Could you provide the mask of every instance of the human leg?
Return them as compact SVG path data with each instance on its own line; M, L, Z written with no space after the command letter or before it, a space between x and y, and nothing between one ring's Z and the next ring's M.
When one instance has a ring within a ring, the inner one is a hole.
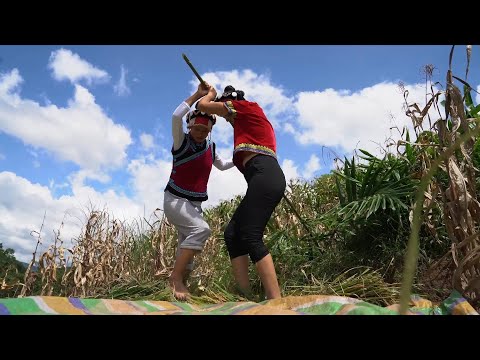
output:
M267 222L268 222L275 208L278 204L283 196L286 185L284 174L275 158L267 156L255 156L250 162L246 168L246 176L248 183L248 188L244 200L244 209L239 220L239 231L240 243L244 244L252 261L255 265L268 299L277 298L281 296L273 260L268 250L263 241L263 236Z
M202 250L206 241L212 232L203 218L202 211L200 203L194 202L172 195L167 191L165 194L164 208L165 214L171 223L175 225L179 233L179 242L174 267L169 279L175 297L180 300L186 300L189 294L187 287L185 285L184 280L193 261L195 255Z

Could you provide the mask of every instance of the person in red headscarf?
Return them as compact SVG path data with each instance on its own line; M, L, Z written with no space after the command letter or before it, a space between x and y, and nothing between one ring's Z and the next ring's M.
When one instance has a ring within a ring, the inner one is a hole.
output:
M267 299L280 298L281 294L272 257L263 241L263 234L267 224L275 208L281 200L286 187L285 176L277 160L276 151L276 139L274 130L261 107L255 102L245 100L244 93L230 85L224 88L223 94L217 98L216 90L211 86L207 95L198 102L197 108L209 114L215 114L225 118L234 128L234 140L233 163L244 176L248 184L247 191L231 219L224 232L225 243L231 260L234 276L241 291L247 294L251 293L248 273L249 257L255 265L263 286Z
M198 110L190 111L193 104L208 93L209 85L199 84L197 91L179 105L174 112L172 118L172 127L173 145L172 149L173 161L171 174L165 190L164 201L164 212L167 218L176 228L178 232L178 246L174 267L169 279L175 298L182 301L188 298L189 292L185 284L185 278L188 272L192 270L194 256L202 250L211 232L209 226L203 218L201 204L208 199L207 187L212 165L223 171L234 166L232 161L223 161L215 151L215 144L207 137L216 121L215 116L203 113ZM188 132L184 133L182 119L188 112L187 125Z

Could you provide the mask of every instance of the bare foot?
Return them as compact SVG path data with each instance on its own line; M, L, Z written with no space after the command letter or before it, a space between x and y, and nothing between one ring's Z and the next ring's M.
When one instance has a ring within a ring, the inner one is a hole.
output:
M186 301L190 295L190 294L188 290L181 280L173 279L175 278L170 277L169 279L169 283L172 289L174 297L178 300L181 301Z
M237 284L236 288L239 293L249 301L252 301L257 302L255 296L250 288L244 289L240 288Z

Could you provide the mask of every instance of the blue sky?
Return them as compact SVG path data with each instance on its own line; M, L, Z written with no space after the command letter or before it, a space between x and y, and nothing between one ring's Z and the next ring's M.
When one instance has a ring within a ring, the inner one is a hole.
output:
M402 93L397 85L401 81L410 92L409 101L425 104L425 79L421 69L426 63L435 65L434 80L445 83L450 45L385 46L375 45L334 46L312 45L305 46L221 45L207 46L147 45L21 46L0 46L0 243L15 250L18 259L28 261L37 241L29 232L39 231L45 213L46 217L42 233L44 250L53 241L53 230L58 230L62 221L61 236L66 241L79 235L84 219L82 214L89 206L107 210L120 219L128 221L144 216L148 219L156 208L162 208L164 188L171 169L171 115L177 105L196 89L198 82L182 58L182 53L186 54L204 78L220 92L228 83L245 91L247 99L259 102L276 129L279 161L288 179L301 178L308 180L332 170L334 152L341 156L361 147L380 155L380 146L388 137L399 138L390 126L410 126L410 121L404 114ZM209 200L203 207L213 206L246 190L246 184L236 168L222 172L213 168L209 185ZM233 144L231 128L221 118L213 129L212 137L223 158L230 158ZM466 61L465 46L457 46L454 55L454 75L464 79ZM468 82L478 90L480 69L474 46Z

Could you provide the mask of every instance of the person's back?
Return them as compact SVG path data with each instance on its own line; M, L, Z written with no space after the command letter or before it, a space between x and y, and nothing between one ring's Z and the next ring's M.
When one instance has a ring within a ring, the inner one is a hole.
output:
M262 154L272 156L276 158L276 142L275 133L273 127L260 106L255 102L251 102L247 100L229 100L225 102L225 106L232 110L232 113L235 113L234 134L234 143L233 162L242 173L244 160L249 154Z

